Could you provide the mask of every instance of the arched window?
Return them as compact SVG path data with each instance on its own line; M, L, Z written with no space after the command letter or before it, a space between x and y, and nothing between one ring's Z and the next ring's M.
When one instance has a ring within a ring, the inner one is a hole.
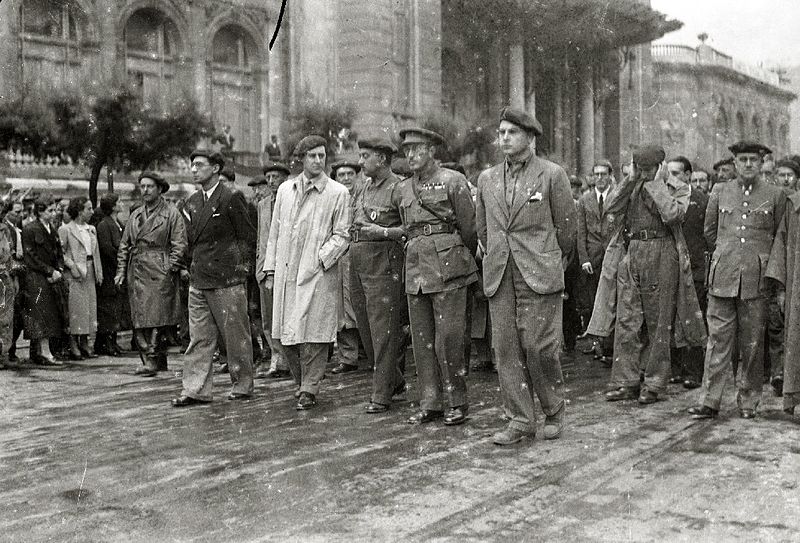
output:
M162 12L155 9L146 8L138 10L131 15L125 26L125 42L127 50L148 54L153 57L168 57L178 53L178 31L176 25Z
M24 33L59 40L78 42L80 38L80 29L84 21L84 16L78 7L63 0L25 0L22 6L22 28Z
M229 25L220 29L216 34L213 41L212 50L212 59L214 63L230 66L236 66L240 68L249 68L250 64L251 50L253 46L252 41L239 27L233 25Z

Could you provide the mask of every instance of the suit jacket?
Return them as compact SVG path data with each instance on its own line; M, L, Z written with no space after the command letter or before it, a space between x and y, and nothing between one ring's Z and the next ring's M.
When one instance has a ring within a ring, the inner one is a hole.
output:
M701 283L705 281L705 256L707 252L706 241L704 235L704 225L706 212L708 201L708 196L696 188L691 189L689 206L686 212L682 228L689 252L693 277L696 283Z
M190 196L186 203L184 210L188 217L189 229L188 235L190 262L190 284L199 289L209 289L224 288L235 285L245 283L255 260L256 229L252 222L244 196L240 191L233 192L219 182L208 202L204 204L203 191L199 190Z
M611 238L621 223L616 215L605 210L601 216L596 192L594 188L581 196L577 203L577 236L578 264L591 263L594 270L600 270L605 252ZM609 189L605 198L607 200L611 192Z
M259 283L263 282L266 277L266 273L263 268L266 256L266 250L269 237L272 215L275 199L275 195L270 191L266 197L257 203L257 241L256 264L256 278Z
M576 239L576 212L567 175L560 166L533 155L519 174L517 190L510 210L505 200L505 162L482 172L478 179L478 191L476 200L478 233L486 252L483 259L484 291L491 298L497 291L509 260L512 256L529 287L538 294L548 294L563 291L565 266L561 261L570 251Z
M72 278L81 281L85 280L88 274L87 261L88 255L93 258L96 282L101 285L103 278L103 273L96 231L94 226L85 225L91 235L89 239L89 246L85 245L80 233L80 226L73 221L60 227L58 233L62 247L65 265L69 270Z
M60 269L62 253L61 246L56 229L52 225L49 234L45 228L39 220L34 220L25 226L22 231L23 257L26 269L49 277L55 269Z

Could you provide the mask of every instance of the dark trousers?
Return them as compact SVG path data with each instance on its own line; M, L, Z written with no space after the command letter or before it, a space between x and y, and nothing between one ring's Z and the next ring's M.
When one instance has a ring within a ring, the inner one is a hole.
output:
M168 368L166 346L164 340L164 334L166 327L156 327L152 328L144 328L134 330L134 338L144 365L154 371L166 371Z
M465 323L469 291L469 287L465 286L453 290L427 294L407 294L414 356L416 363L420 392L420 407L425 410L443 410L443 406L454 407L467 406L467 391L466 384L467 362L465 358Z
M702 382L704 365L705 347L681 347L683 348L671 350L672 360L672 375L681 377L685 380L690 380L698 383ZM704 318L704 322L707 312L707 290L702 281L695 281L694 285L699 304Z
M773 379L778 378L783 379L784 363L784 316L779 307L775 295L773 294L769 297L768 308L768 320L766 329L768 346L769 362L769 368L765 367L765 371L769 371L768 375Z
M319 392L320 384L324 376L330 343L303 343L291 345L283 345L282 350L293 377L301 392L306 392L316 396Z
M497 291L489 300L492 326L492 341L505 413L510 419L511 425L522 431L535 432L536 420L534 405L534 395L538 398L545 416L554 416L564 405L564 385L560 361L562 312L563 306L562 293L538 294L529 288L512 257L508 263Z

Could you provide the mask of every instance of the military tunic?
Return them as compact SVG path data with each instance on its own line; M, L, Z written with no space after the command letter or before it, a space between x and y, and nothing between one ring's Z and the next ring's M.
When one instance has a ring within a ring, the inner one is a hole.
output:
M734 344L737 339L741 361L737 386L737 403L741 409L755 409L760 401L763 375L763 355L768 296L768 286L765 275L774 238L785 208L786 194L779 188L756 180L750 185L739 178L715 185L710 196L705 219L705 235L709 247L715 247L709 271L709 288L708 317L709 339L706 351L703 383L704 397L703 404L713 409L719 409L728 372L732 371Z
M390 172L381 179L367 179L361 190L356 193L354 201L350 251L351 259L351 294L356 315L357 326L369 363L375 366L371 402L389 406L394 391L401 389L404 381L401 365L405 349L402 327L409 321L403 286L403 273L404 257L402 240L402 223L398 209L392 205L392 194L400 179ZM382 231L374 231L361 228L372 225L381 227Z
M407 294L414 355L421 388L420 406L424 410L442 411L444 401L451 407L467 406L466 381L467 363L465 359L466 321L469 286L478 280L476 263L473 256L477 249L477 237L475 225L475 210L466 178L459 173L436 166L397 183L392 198L392 205L398 210L408 238L405 254L405 290Z

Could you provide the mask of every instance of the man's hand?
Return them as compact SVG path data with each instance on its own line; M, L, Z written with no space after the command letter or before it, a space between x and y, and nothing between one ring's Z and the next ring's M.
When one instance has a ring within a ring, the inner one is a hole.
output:
M51 282L55 282L59 281L62 277L62 275L59 271L54 269L52 274L50 278Z
M784 290L779 290L776 294L776 300L781 313L785 315L785 311L786 291Z
M369 223L361 227L360 230L359 235L367 234L368 236L373 237L383 236L384 231L385 229L373 223Z
M272 274L268 274L265 279L264 284L265 288L270 291L274 289L274 275Z
M121 287L124 281L124 276L120 274L117 274L114 279L114 283L117 287Z
M583 271L589 275L593 275L593 268L590 262L586 262L582 264L582 267Z
M190 276L190 275L189 271L185 269L181 269L180 272L180 276L181 280L185 282L189 280Z

